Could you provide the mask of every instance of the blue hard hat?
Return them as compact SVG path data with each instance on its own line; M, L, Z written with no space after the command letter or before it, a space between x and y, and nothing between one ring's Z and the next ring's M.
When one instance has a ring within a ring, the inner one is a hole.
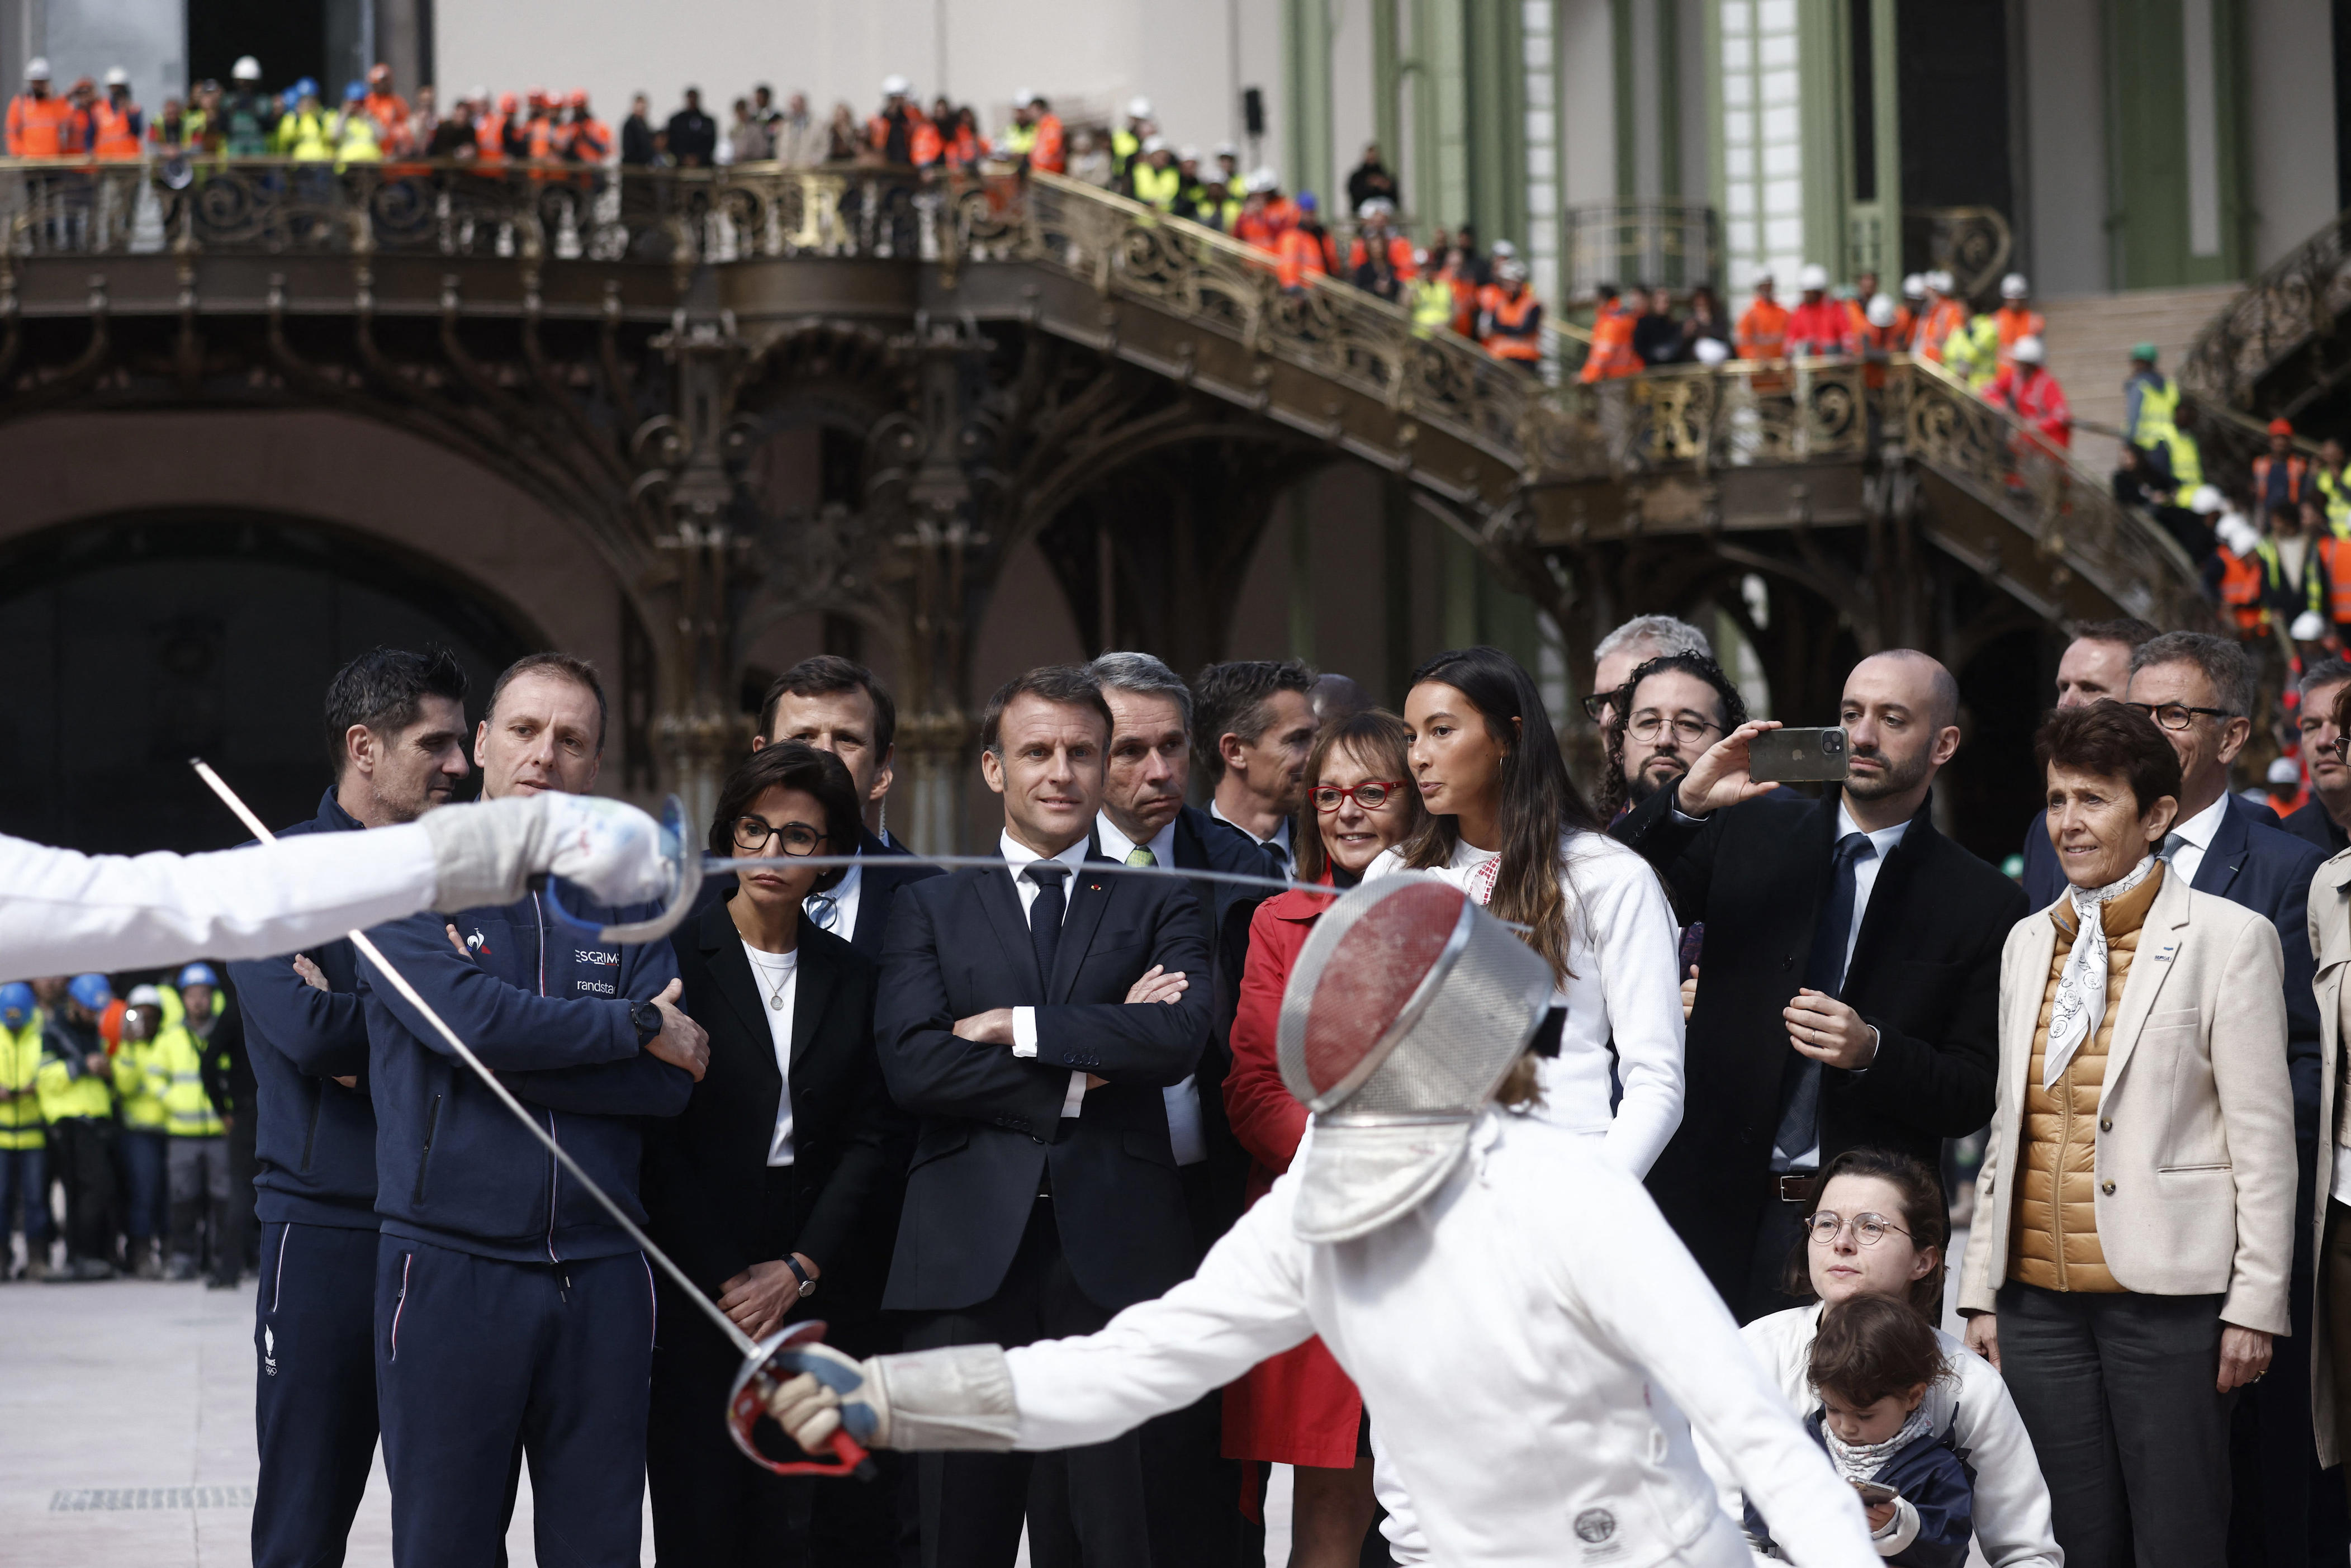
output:
M289 87L282 91L279 96L282 108L287 111L290 112L297 107L300 95L296 89Z
M0 1026L15 1029L22 1026L37 1008L37 998L30 986L23 982L13 982L0 986Z
M354 80L347 84L343 97L347 102L357 102L364 99L367 95L366 87L362 82Z
M201 985L218 988L219 983L215 971L207 964L197 962L185 966L176 977L175 986L183 988L192 985Z
M319 91L319 84L315 78L306 76L298 79L291 91L298 96L317 96Z
M92 1013L103 1011L114 999L110 981L103 974L89 973L73 977L68 988L69 998Z
M1319 204L1318 200L1314 193L1308 191L1300 193L1295 199L1295 204L1300 210L1309 212L1317 211Z

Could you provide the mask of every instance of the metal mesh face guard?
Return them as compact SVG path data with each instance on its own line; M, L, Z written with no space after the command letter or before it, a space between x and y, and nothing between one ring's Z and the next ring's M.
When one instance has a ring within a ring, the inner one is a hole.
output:
M1404 873L1346 894L1321 916L1297 960L1284 995L1276 1051L1286 1086L1316 1114L1292 1225L1302 1239L1320 1242L1352 1239L1410 1211L1443 1181L1466 1147L1469 1126L1541 1022L1555 987L1548 964L1458 889L1434 876Z

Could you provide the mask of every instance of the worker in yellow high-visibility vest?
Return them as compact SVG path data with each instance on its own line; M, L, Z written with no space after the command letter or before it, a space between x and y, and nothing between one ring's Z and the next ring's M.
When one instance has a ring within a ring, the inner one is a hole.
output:
M114 1001L110 984L103 974L87 973L75 977L43 1028L43 1059L35 1077L37 1095L48 1129L52 1167L65 1188L67 1264L73 1279L105 1280L116 1274L112 1213L116 1202L114 1091L110 1054L99 1030L99 1018Z
M37 1080L42 1058L43 1013L30 986L20 981L0 986L0 1279L7 1275L10 1235L21 1207L26 1256L26 1279L47 1278L50 1232L46 1121L41 1112Z
M195 963L182 969L177 981L183 1015L158 1031L149 1063L150 1088L162 1098L166 1115L171 1222L169 1278L193 1280L208 1253L211 1260L210 1281L214 1288L233 1288L243 1261L225 1243L229 1186L225 1128L216 1108L208 1075L225 1081L224 1044L215 1040L222 1003L217 975L208 964Z

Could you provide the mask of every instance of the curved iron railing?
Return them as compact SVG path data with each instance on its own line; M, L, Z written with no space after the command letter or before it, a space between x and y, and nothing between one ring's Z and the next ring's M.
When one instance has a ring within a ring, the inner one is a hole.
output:
M2188 387L2222 403L2251 407L2257 382L2271 370L2311 340L2335 332L2337 319L2351 305L2351 211L2336 216L2246 286L2196 339L2179 365L2179 380Z
M1042 266L1175 315L1468 440L1537 484L1591 482L1671 469L1910 459L1936 469L2128 607L2176 624L2199 619L2193 568L2161 529L2115 504L2103 480L2075 469L2029 429L1936 366L1908 361L1813 361L1666 369L1608 382L1552 387L1449 331L1417 329L1405 309L1331 277L1284 289L1272 256L1212 229L1052 174L930 177L907 169L758 165L693 171L402 162L350 166L267 160L214 164L0 162L0 256L216 251L397 253L673 267L814 256Z

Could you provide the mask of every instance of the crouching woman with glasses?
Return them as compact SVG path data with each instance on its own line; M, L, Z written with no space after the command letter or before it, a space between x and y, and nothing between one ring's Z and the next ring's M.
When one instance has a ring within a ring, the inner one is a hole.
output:
M1803 1226L1808 1243L1782 1287L1791 1296L1814 1298L1810 1304L1765 1315L1740 1329L1745 1343L1801 1416L1820 1407L1810 1380L1812 1353L1824 1307L1867 1296L1907 1301L1931 1324L1941 1320L1948 1238L1947 1205L1938 1175L1910 1155L1876 1149L1855 1149L1837 1156L1824 1171ZM1922 1408L1933 1435L1948 1440L1974 1471L1973 1527L1985 1561L1995 1568L2055 1568L2063 1561L2052 1531L2050 1494L2030 1437L2001 1375L1956 1339L1937 1330L1949 1377L1929 1385ZM1730 1513L1741 1514L1743 1496L1722 1458L1702 1445L1700 1454Z
M2268 918L2190 887L2154 853L2176 817L2182 780L2179 756L2152 719L2125 705L2104 702L2053 713L2037 737L2053 846L2069 885L2054 904L2014 926L2003 949L1997 1103L1959 1297L1970 1343L2003 1374L2049 1483L2055 1536L2069 1565L2155 1568L2225 1562L2231 1487L2228 1429L2234 1392L2267 1369L2273 1335L2286 1332L2295 1186L2295 1152L2280 939Z
M806 915L803 900L837 883L843 872L799 864L804 857L853 852L859 841L860 804L847 768L832 754L789 740L751 753L723 783L708 842L712 853L768 861L773 869L742 871L732 892L674 935L686 1011L709 1032L711 1065L680 1116L648 1124L643 1186L653 1237L744 1331L757 1340L798 1316L823 1317L830 1342L865 1354L883 1348L874 1325L892 1250L913 1131L886 1094L872 1039L877 967ZM771 1476L736 1454L720 1416L739 1362L736 1349L663 1278L653 1371L648 1470L659 1560L716 1565L887 1563L891 1542L890 1485L853 1486Z

